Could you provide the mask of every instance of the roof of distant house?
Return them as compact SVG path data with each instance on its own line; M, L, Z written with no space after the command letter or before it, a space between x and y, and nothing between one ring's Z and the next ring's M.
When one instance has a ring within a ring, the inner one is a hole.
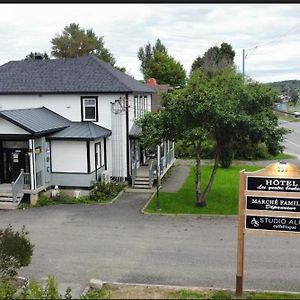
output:
M107 63L90 54L81 57L73 58L42 60L30 60L12 61L0 66L0 94L22 94L26 93L31 94L40 93L110 93L131 93L135 92L140 93L155 93L154 89L136 80L132 77L118 70Z

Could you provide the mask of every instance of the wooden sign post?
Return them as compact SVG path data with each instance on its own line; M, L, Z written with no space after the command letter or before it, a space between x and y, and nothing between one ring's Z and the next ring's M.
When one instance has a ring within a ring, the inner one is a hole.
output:
M300 172L296 165L283 162L279 162L271 164L264 169L254 172L246 172L244 170L240 172L239 205L238 228L237 259L236 288L236 296L241 297L243 293L244 255L244 241L246 232L252 234L295 236L299 236L300 230Z

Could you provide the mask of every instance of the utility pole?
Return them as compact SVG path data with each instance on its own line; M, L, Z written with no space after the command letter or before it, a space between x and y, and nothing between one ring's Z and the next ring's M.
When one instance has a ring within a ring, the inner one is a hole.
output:
M243 79L245 82L245 49L243 49L242 65L242 69Z

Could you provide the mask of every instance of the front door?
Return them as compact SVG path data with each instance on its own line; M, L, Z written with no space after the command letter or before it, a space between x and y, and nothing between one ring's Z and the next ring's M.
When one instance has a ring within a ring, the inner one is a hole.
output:
M28 150L26 149L3 149L3 160L4 182L9 183L16 180L20 173L22 168L26 172L28 172L29 168Z

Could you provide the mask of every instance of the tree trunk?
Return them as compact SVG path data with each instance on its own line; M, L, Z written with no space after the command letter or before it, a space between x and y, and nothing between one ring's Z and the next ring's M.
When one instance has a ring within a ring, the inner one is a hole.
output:
M205 205L201 205L204 206L206 206L206 201L207 198L210 191L211 191L212 185L214 181L218 167L219 161L219 154L217 153L215 157L215 161L214 164L213 169L210 176L209 181L204 191L201 195L199 200L197 200L201 203L205 203Z
M196 203L198 203L198 199L202 198L201 197L201 162L200 158L201 150L201 142L195 141L194 144L194 148L196 156L195 167L195 183L196 199Z

